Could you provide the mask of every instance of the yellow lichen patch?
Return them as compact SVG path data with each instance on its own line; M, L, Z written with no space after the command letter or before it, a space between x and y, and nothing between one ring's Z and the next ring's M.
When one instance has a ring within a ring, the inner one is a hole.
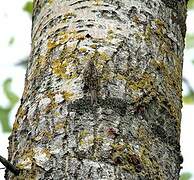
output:
M55 94L55 93L51 91L47 91L46 96L47 94L47 97L51 99L53 102Z
M71 61L72 58L70 56L68 60L66 60L62 61L58 59L54 60L53 59L52 66L52 70L53 74L62 78L69 79L71 78L72 79L77 77L77 75L75 71L74 70L74 66L71 62L71 65L69 61Z
M53 0L48 0L48 3L51 4L52 4Z
M66 91L65 91L62 93L64 100L68 101L72 99L74 95L74 93Z
M57 122L55 125L54 129L57 131L61 129L64 129L65 127L65 123L63 122Z
M47 48L50 50L54 48L60 44L49 39L47 44Z
M21 157L16 165L17 168L22 169L31 169L31 165L32 167L34 153L32 149L30 147L29 149L25 149L22 153Z
M90 60L94 57L94 53L90 53L85 55L84 56L81 60L82 62L86 62Z
M67 17L76 17L76 14L72 12L68 12L65 14L64 15L65 19Z
M165 27L165 23L160 19L159 20L158 18L153 21L155 22L157 26L164 27Z
M111 59L111 57L105 52L99 52L99 59L103 61L107 61Z
M50 158L51 154L49 150L50 149L45 148L42 150L42 154L43 152L45 154L47 158Z
M89 134L88 130L84 129L85 130L80 131L79 136L80 138L84 138Z
M57 118L58 116L59 118L60 114L59 112L55 112L54 114Z
M49 112L57 107L57 103L55 101L55 93L51 91L48 91L46 95L47 95L47 96L51 101L49 105L47 105L47 106L44 110L44 111Z
M64 14L64 22L66 23L70 17L74 17L75 19L76 15L76 14L72 12L66 12L68 13Z
M17 163L19 164L16 164L16 168L20 169L21 170L25 168L25 164L21 163ZM29 162L29 164L30 164L30 163Z
M79 33L75 35L75 39L80 40L84 40L85 39L85 35L81 33Z
M64 72L64 67L59 59L55 59L57 60L53 60L52 65L52 70L53 74L58 75L56 76L61 76Z
M72 29L67 32L66 31L67 35L68 33L69 39L77 39L75 38L78 34L76 29Z
M53 136L51 132L49 131L43 131L42 134L43 137L47 137L48 139L52 139L52 135Z
M63 62L65 60L66 62L68 58L68 61L72 60L69 58L74 58L72 57L76 56L76 51L75 53L76 45L78 44L74 43L70 45L67 44L66 48L65 46L60 55L60 59L63 59Z
M159 38L160 39L162 40L164 36L163 29L160 27L156 29L155 32Z
M102 0L94 0L94 5L100 6L98 5L102 4Z
M43 56L39 56L39 59L38 57L37 62L40 66L40 68L44 68L46 66L47 62L45 57Z
M19 124L18 121L15 121L13 125L13 130L17 130L19 128Z
M56 102L53 102L51 103L46 107L44 111L48 113L49 112L53 110L54 108L55 110L57 106L58 106Z
M70 37L68 33L63 33L58 36L59 40L60 45L61 44L64 43L68 41Z
M98 143L99 144L103 142L103 136L102 135L98 135L94 137L95 144L96 143Z
M107 34L107 38L108 40L112 40L113 39L115 35L113 30L111 29L109 30L108 30Z
M80 47L79 50L81 53L85 53L87 50L87 48L85 47Z
M97 44L94 44L90 45L91 48L96 49L97 48Z
M118 73L117 72L116 79L121 80L126 80L126 76Z
M17 119L22 118L26 115L26 110L21 106L20 106L17 112L17 116L16 114L17 118Z
M50 131L43 131L39 133L34 139L36 141L38 141L44 137L46 138L47 136L48 139L52 139L53 136Z
M101 80L104 81L108 81L113 80L115 74L108 69L104 69L106 70L103 70L101 77Z
M146 27L145 33L144 34L145 40L150 46L151 44L152 30L152 29L150 24L149 23Z

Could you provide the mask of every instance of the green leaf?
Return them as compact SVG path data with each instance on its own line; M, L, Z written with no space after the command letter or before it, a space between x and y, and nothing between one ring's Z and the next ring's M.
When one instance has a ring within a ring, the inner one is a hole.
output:
M11 130L11 128L9 124L9 116L11 109L12 108L4 108L0 106L0 120L2 127L3 132L10 132Z
M194 34L188 34L187 32L186 37L186 48L190 49L188 48L194 48Z
M27 1L23 8L24 12L25 11L30 15L32 15L33 6L33 2L32 1L28 1L28 3Z
M188 172L184 172L186 173L182 173L179 179L180 180L190 180L192 176L192 174Z
M193 104L194 102L194 93L189 93L189 94L183 97L183 102L186 104Z
M187 9L191 9L194 8L194 0L189 0L188 3L187 7L189 8Z
M5 94L8 99L10 104L9 105L10 108L14 107L14 105L18 102L19 98L18 97L11 89L11 84L12 80L13 79L10 78L6 79L3 83L3 90Z
M9 46L13 44L15 40L15 38L13 37L11 37L8 43Z
M3 132L10 132L11 130L11 128L9 124L9 116L11 112L11 111L15 105L18 101L19 98L18 97L11 89L11 84L12 80L13 79L10 78L6 79L3 83L3 89L4 93L7 98L9 102L8 106L4 108L5 107L0 106L0 122L2 126Z

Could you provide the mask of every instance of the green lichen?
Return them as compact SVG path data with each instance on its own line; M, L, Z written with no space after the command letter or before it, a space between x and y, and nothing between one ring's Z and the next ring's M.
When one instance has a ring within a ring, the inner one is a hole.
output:
M117 144L112 144L112 148L113 154L112 152L111 157L113 162L124 170L130 172L130 173L141 172L143 168L139 155L132 149L131 145L123 144L124 143L120 144L119 143Z
M149 96L155 96L156 94L155 79L153 75L150 73L146 72L144 73L133 79L134 78L130 79L127 79L127 84L128 88L132 89L132 92L141 92L143 89L147 94L149 91ZM144 98L144 101L146 101L146 98Z
M145 33L144 34L144 38L147 44L150 45L151 45L151 42L152 32L153 34L151 26L149 23L146 27Z
M107 34L107 38L106 39L110 41L111 40L115 37L115 34L113 30L111 29L109 30L108 30Z
M176 93L177 91L177 95L181 98L181 86L179 84L179 75L173 74L173 71L170 71L170 69L167 63L166 63L162 60L152 60L151 62L150 60L150 65L152 65L155 69L161 73L163 78L162 77L164 87L167 91L164 98L164 96L159 96L157 97L160 103L164 103L165 101L165 106L166 104L169 108L168 107L169 112L175 119L179 119L179 112L174 103L174 99L172 98L168 98L168 90L173 89L174 89ZM177 73L176 71L175 69L175 73ZM167 105L166 103L167 101Z
M89 133L90 132L86 129L85 129L81 131L80 130L79 136L81 139L86 137Z
M164 175L160 167L160 163L159 165L158 162L150 155L150 151L145 147L147 146L145 146L141 148L140 153L140 157L142 164L144 168L144 172L148 173L150 176L151 177L156 176L157 174L157 178L160 180L166 179L164 177ZM147 145L148 147L150 146L148 145ZM150 170L151 168L151 172Z

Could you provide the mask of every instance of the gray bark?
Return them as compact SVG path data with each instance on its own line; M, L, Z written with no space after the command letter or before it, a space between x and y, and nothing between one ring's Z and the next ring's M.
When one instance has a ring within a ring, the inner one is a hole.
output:
M25 87L20 106L17 113L12 133L9 139L9 159L15 166L21 170L19 176L15 176L10 172L6 172L6 179L65 179L96 180L101 179L112 180L116 179L137 180L175 180L179 178L180 165L182 161L179 142L180 134L181 109L182 105L181 96L182 67L185 31L186 4L184 0L177 1L173 0L82 0L52 0L48 1L34 0L32 35L32 43L31 58L28 64L25 82Z

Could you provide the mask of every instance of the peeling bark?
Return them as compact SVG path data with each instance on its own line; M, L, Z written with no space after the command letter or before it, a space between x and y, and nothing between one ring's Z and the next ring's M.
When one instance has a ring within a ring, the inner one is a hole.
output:
M186 1L164 0L139 0L135 1L129 0L67 0L63 1L57 0L34 0L32 35L32 43L31 58L28 64L25 82L25 87L20 105L9 141L9 159L20 171L19 177L7 172L5 176L6 179L68 179L96 179L157 180L178 180L182 161L179 141L182 100L181 91L183 54L185 33Z

